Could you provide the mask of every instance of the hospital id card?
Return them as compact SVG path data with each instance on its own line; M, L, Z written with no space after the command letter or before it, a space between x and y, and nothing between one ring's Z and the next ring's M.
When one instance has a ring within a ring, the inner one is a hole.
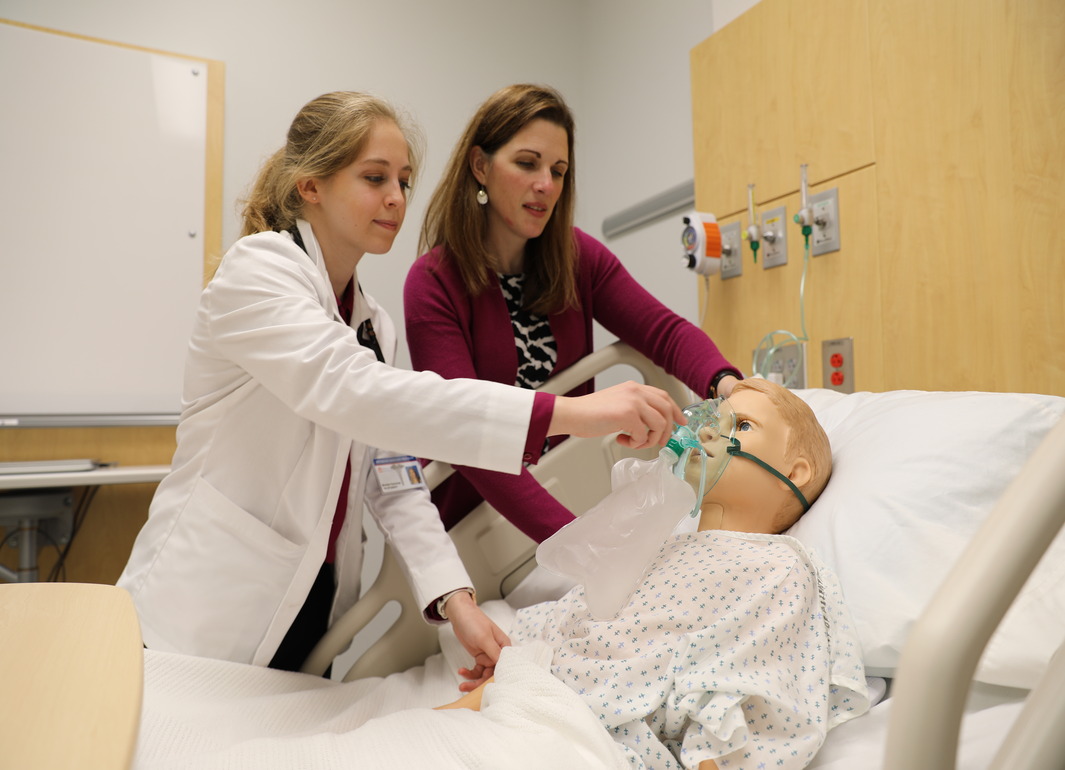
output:
M427 488L423 478L421 466L414 456L397 456L396 457L378 458L373 459L374 469L382 493L390 494L416 488Z

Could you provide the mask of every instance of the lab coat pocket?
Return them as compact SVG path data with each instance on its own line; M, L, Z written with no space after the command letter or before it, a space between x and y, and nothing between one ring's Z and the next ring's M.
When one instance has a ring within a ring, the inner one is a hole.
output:
M171 635L186 641L179 649L201 655L250 662L291 583L306 546L290 542L263 522L237 505L204 479L200 477L168 541L153 567L150 579L160 600L166 603Z

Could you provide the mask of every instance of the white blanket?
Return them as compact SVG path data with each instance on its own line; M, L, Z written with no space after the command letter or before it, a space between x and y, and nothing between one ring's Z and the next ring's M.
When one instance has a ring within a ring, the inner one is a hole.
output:
M496 670L496 681L486 688L481 712L430 709L458 698L457 679L443 655L432 656L425 665L393 676L344 684L313 677L212 660L146 651L144 714L134 767L140 770L173 770L177 768L244 770L418 767L449 768L531 768L557 767L626 768L627 761L579 698L549 673L550 650L541 646L506 649Z
M391 676L346 683L245 665L146 650L143 718L134 766L136 770L214 769L241 770L362 768L423 766L435 768L532 768L562 767L625 768L629 766L607 733L574 693L548 673L546 649L508 648L496 673L496 682L487 688L481 714L464 710L432 711L432 707L453 701L459 696L457 668L469 661L449 626L441 626L442 653L430 657L424 665ZM811 767L820 770L877 770L882 765L890 698L864 716L834 729ZM960 744L959 770L983 770L1020 709L1024 694L995 691L969 706ZM485 609L502 628L508 628L514 612L503 602L487 602Z

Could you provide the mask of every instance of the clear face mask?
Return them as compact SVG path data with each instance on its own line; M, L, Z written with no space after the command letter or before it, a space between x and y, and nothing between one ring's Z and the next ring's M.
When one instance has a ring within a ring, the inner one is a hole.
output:
M698 452L702 461L695 506L689 515L696 517L705 494L714 486L724 471L731 457L727 450L736 433L736 415L726 398L717 398L690 405L682 410L687 419L687 425L676 427L664 450L676 456L673 468L675 475L682 480L687 480L688 469L693 452Z
M700 472L695 508L689 513L693 517L698 516L702 500L718 481L733 455L752 461L784 482L800 502L805 513L810 507L801 491L782 473L754 455L742 450L741 443L737 435L737 417L731 405L725 398L705 400L682 409L688 421L686 425L676 427L664 451L670 452L677 458L674 464L674 474L680 479L690 481L688 474L693 452L700 452Z

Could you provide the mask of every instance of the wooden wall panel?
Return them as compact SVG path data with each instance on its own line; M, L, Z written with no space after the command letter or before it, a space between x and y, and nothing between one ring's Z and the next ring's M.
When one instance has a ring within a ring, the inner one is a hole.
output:
M881 300L876 212L876 169L867 167L811 189L811 193L838 187L842 223L841 251L810 258L805 287L805 306L808 360L808 386L821 387L821 341L841 337L854 337L855 378L859 389L870 389L883 378L883 341L881 333ZM788 264L763 270L760 253L758 265L753 263L748 246L744 248L744 275L727 281L715 276L700 286L701 302L705 302L708 293L710 303L704 327L732 362L750 374L752 352L765 334L781 329L802 337L802 314L800 310L800 288L804 257L803 240L798 225L788 225ZM798 193L766 203L766 208L785 205L789 218L801 207Z
M812 0L800 4L779 0L765 0L691 51L696 205L723 218L747 207L747 184L755 184L755 199L760 205L799 189L799 164L809 163L810 182L821 182L873 162L874 151L866 5L864 0Z
M835 3L766 0L692 50L696 206L732 220L748 181L756 181L762 210L797 188L798 162L809 162L812 181L841 187L843 258L825 262L821 279L834 288L830 317L820 317L811 337L855 336L858 388L876 390L903 388L1039 392L1065 395L1065 156L1065 4L1057 0L979 0L930 3L924 0L862 0L842 9ZM705 328L731 355L747 362L752 340L779 325L781 295L773 280L751 277L750 265L734 287L716 278L710 282L710 301L732 307L733 313L711 316ZM749 136L718 114L722 98L733 101L767 78L766 67L804 93L791 101L792 120L781 120L780 101L748 101ZM784 25L794 31L788 67L764 53L770 63L751 67L740 54L761 34ZM770 195L759 180L748 179L772 143L796 153L791 162L772 156L796 182L779 181L780 194ZM849 84L835 91L852 100L847 111L822 107L825 73ZM873 238L860 259L852 259L856 220L863 237ZM868 158L855 150L867 135L874 139ZM796 76L799 62L816 75L810 80Z
M1065 198L1062 131L1065 127L1065 34L1062 23L1065 4L1050 2L1007 3L997 0L970 3L924 3L881 0L872 3L873 71L880 86L876 103L877 140L884 285L895 290L884 321L901 342L888 350L888 387L1063 391L1065 281L1060 258L1065 241L1059 233ZM934 32L936 46L921 42Z

